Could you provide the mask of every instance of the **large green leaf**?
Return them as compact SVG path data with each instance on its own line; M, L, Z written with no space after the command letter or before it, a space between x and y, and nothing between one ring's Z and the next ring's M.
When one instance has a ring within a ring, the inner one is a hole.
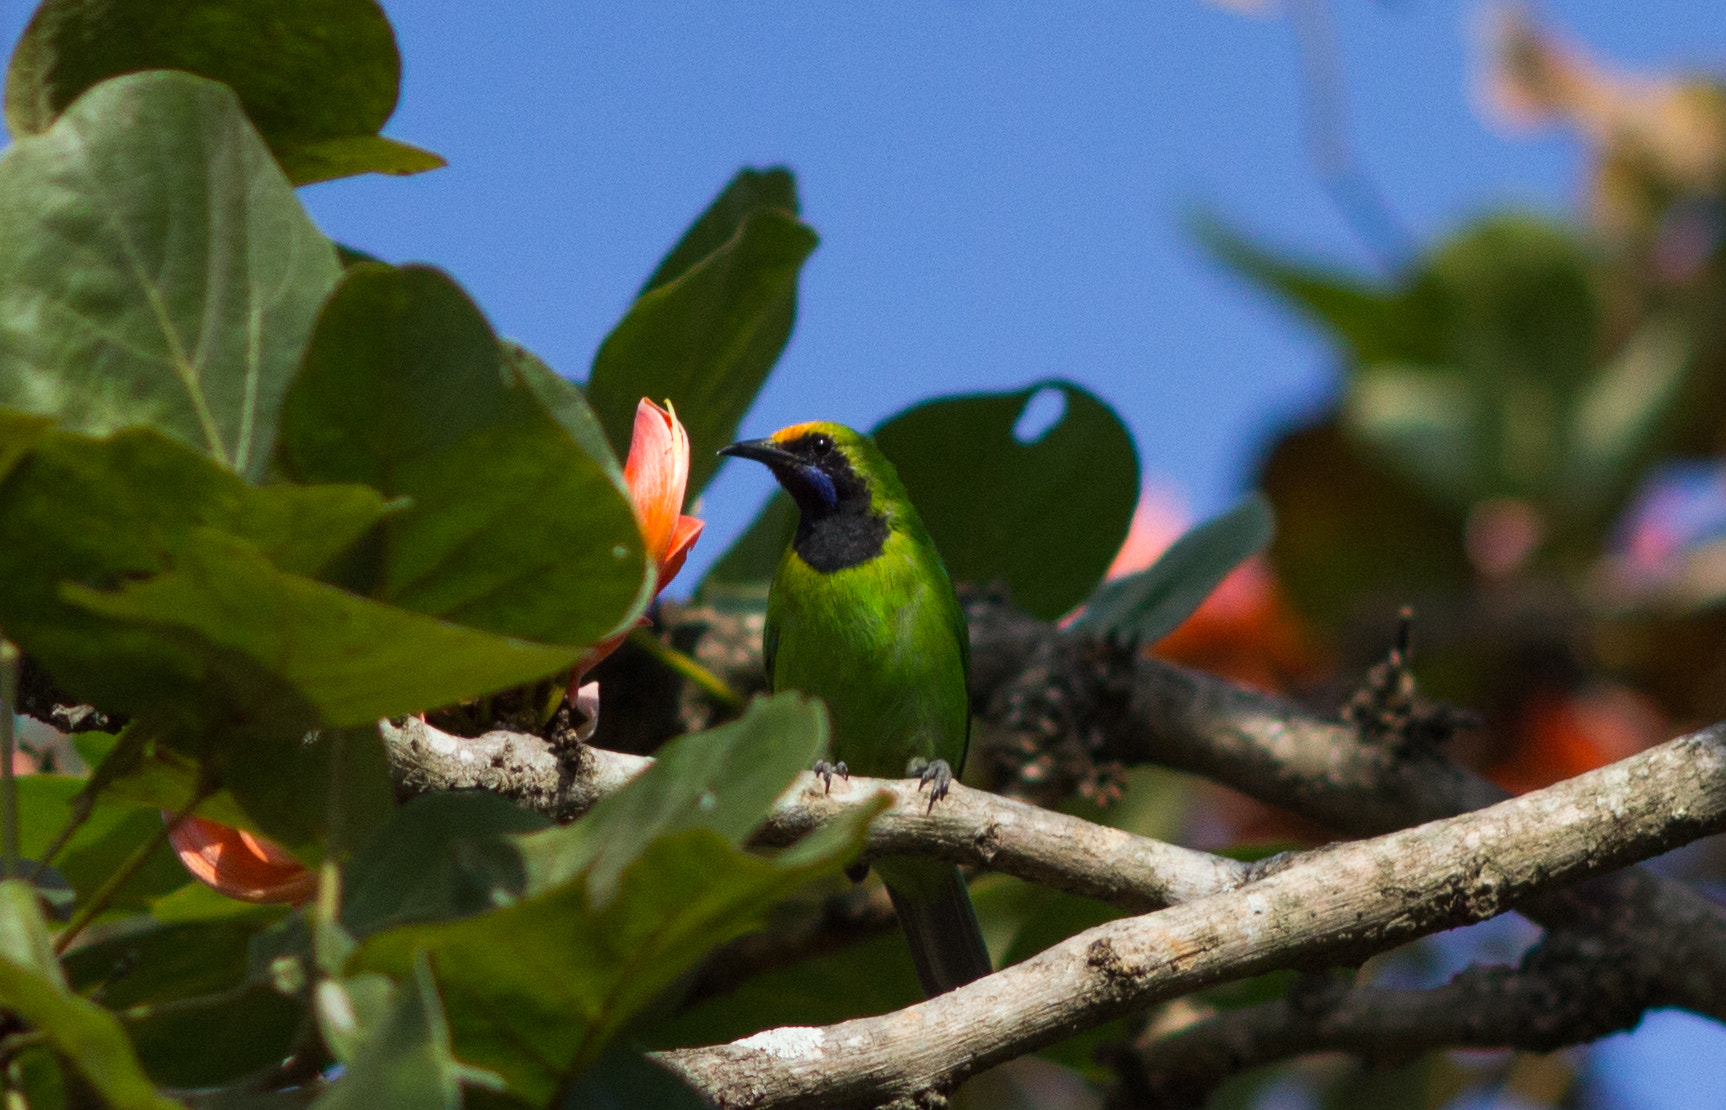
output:
M158 1093L140 1067L131 1045L112 1013L70 991L53 956L34 890L26 883L10 879L0 884L0 991L0 1005L43 1033L60 1057L72 1065L113 1110L175 1110L179 1105Z
M379 494L363 487L252 487L195 452L150 430L134 429L104 440L57 432L46 435L0 485L0 578L9 585L0 595L0 624L70 692L103 707L123 711L170 702L198 685L198 663L181 648L148 631L103 620L67 600L64 583L106 587L169 570L196 528L214 528L241 538L284 571L315 572L374 523L385 508Z
M815 876L834 873L854 854L877 807L867 807L771 858L752 853L741 845L785 788L820 750L826 739L825 711L795 692L756 702L738 723L679 739L661 749L653 766L572 826L516 837L525 900L458 921L394 928L365 940L347 971L404 974L415 951L428 950L449 1010L460 1058L502 1074L515 1093L539 1105L591 1061L624 1024L709 949L756 923L768 905ZM509 943L511 937L534 936L529 948Z
M399 809L359 853L345 871L342 925L360 937L393 925L462 917L513 902L526 892L526 872L519 849L509 838L548 828L547 819L488 792L470 791L421 795Z
M526 642L470 629L352 595L337 588L277 570L247 542L208 528L191 534L171 571L108 592L69 584L64 592L71 603L175 649L190 669L183 677L196 685L183 697L214 700L237 735L292 736L320 726L356 726L529 682L571 665L579 649Z
M319 1110L375 1110L392 1107L455 1110L461 1106L459 1066L451 1055L450 1034L435 983L423 956L415 960L396 993L395 1004L381 1026L360 1048L357 1056L314 1106Z
M1273 535L1274 514L1267 499L1255 493L1227 512L1201 524L1180 537L1150 568L1101 586L1072 627L1095 634L1105 634L1151 645L1169 634L1192 614L1235 567L1264 549Z
M122 1019L147 1073L158 1083L182 1088L217 1086L283 1060L303 1019L303 1006L263 984L248 985L248 941L270 918L256 913L249 917L176 924L134 932L78 948L66 957L66 970L73 989L83 993L98 991L105 1005L124 1012Z
M287 473L307 482L361 482L413 503L384 522L374 596L398 606L495 632L552 643L586 646L632 621L646 596L651 574L632 507L612 474L539 399L550 396L566 422L577 399L551 396L551 388L519 353L507 358L480 311L448 277L430 268L360 264L349 269L318 321L304 365L284 404L280 458Z
M740 719L715 728L673 739L656 751L653 765L622 790L597 804L583 819L571 825L523 837L520 842L529 891L546 890L584 872L589 895L600 904L608 898L618 876L659 839L695 829L715 831L729 844L738 845L760 824L773 802L796 776L825 752L829 732L825 706L793 690L770 697L753 699Z
M741 169L666 255L638 292L639 297L673 281L727 244L751 214L759 210L769 209L797 215L800 209L794 176L786 167L773 167L763 170L746 167Z
M734 439L737 428L791 335L800 267L818 243L816 234L796 218L794 193L785 171L745 171L735 179L665 259L633 306L599 348L585 392L619 457L627 456L637 403L644 397L672 403L688 431L692 447L688 493L697 495L718 468L717 450Z
M760 923L767 906L813 878L837 872L855 853L876 810L863 809L771 860L738 848L710 829L697 829L659 838L622 873L610 898L597 905L580 878L509 907L446 924L408 926L378 934L363 943L347 970L406 975L417 950L429 952L448 1011L457 1054L464 1062L502 1074L512 1092L535 1105L545 1105L565 1081L589 1065L625 1023L713 947Z
M1108 405L1074 384L1050 380L1008 393L969 395L929 400L889 419L873 433L877 443L893 463L935 541L952 579L984 586L1002 579L1017 606L1046 619L1058 617L1082 601L1097 584L1124 540L1139 493L1138 462L1130 434ZM1015 428L1034 396L1045 390L1058 390L1065 404L1059 420L1031 442L1016 437Z
M397 103L401 63L391 27L376 0L304 0L288 5L260 4L249 0L47 0L37 10L16 49L7 74L5 120L17 137L43 132L80 94L103 79L143 70L181 70L221 82L232 88L289 176L297 185L362 172L414 173L444 165L439 156L378 136Z
M319 307L340 273L334 250L309 220L228 88L184 73L154 72L115 78L84 94L45 134L19 140L0 159L0 405L57 418L68 429L98 434L135 426L151 426L198 448L229 469L255 480L263 474L274 442L281 398L301 356Z

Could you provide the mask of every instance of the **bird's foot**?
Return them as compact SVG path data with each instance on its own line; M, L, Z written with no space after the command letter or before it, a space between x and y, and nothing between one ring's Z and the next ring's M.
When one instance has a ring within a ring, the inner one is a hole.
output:
M824 782L825 792L830 794L832 778L836 775L848 781L849 777L849 771L845 762L834 763L824 760L820 760L813 765L813 773Z
M950 766L943 758L929 761L919 758L912 761L909 770L919 779L919 793L927 786L930 790L930 797L927 812L932 812L935 803L948 795L954 776Z

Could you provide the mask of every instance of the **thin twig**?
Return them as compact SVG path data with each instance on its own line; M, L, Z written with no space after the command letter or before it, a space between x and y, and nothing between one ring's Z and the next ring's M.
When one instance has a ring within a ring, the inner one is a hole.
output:
M144 749L155 736L154 727L147 718L135 718L123 728L114 747L92 772L82 789L70 799L68 818L35 865L29 881L36 882L94 812L96 801L102 791L140 762Z
M1301 62L1301 87L1307 150L1317 176L1348 225L1387 274L1397 273L1413 253L1412 241L1369 174L1360 165L1348 137L1346 85L1337 38L1327 0L1292 0L1289 9Z
M707 694L729 709L740 710L745 701L721 678L695 658L665 642L645 629L637 628L629 633L629 642L645 651L670 670L694 683Z
M165 843L180 823L216 791L210 784L201 784L185 807L164 821L162 828L152 835L150 839L133 850L115 871L110 874L75 915L55 941L54 948L57 955L64 953L73 941L107 906L126 882L130 881L145 864L153 853Z

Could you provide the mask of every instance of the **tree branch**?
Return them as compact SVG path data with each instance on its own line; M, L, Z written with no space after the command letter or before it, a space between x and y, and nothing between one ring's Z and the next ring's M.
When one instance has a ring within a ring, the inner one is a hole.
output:
M1349 835L1367 836L1488 807L1508 796L1502 789L1454 763L1432 747L1366 739L1355 726L1323 717L1281 698L1256 692L1137 653L1107 652L1086 638L1066 633L989 598L971 598L967 605L972 631L973 695L985 718L1022 748L1049 731L1050 717L1065 715L1062 737L1087 736L1087 755L1098 762L1155 763L1199 774ZM1726 907L1673 880L1631 868L1577 888L1553 893L1525 903L1520 910L1546 927L1631 932L1645 938L1634 957L1660 1005L1673 1005L1726 1021Z
M1246 880L1250 868L1239 862L1142 837L954 783L948 796L932 808L917 780L834 779L830 793L820 779L807 771L777 804L755 839L768 846L790 844L842 813L883 793L892 799L889 808L871 824L863 855L922 854L1001 872L1139 912L1234 888ZM491 789L562 819L574 818L649 765L649 758L585 747L575 759L562 759L536 736L496 731L474 739L455 738L412 718L381 726L385 743L400 779L414 789Z
M1021 964L902 1011L818 1029L775 1029L728 1045L671 1051L659 1056L723 1108L833 1107L922 1104L972 1073L1134 1010L1217 982L1287 966L1315 966L1356 960L1432 932L1492 917L1526 898L1627 864L1726 828L1726 728L1716 727L1554 786L1473 813L1364 841L1305 852L1235 890L1088 930Z

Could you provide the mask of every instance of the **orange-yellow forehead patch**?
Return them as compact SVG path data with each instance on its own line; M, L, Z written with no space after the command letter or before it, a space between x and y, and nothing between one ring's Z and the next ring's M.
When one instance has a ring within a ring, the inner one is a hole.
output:
M775 444L786 444L821 428L820 422L806 422L782 428L769 437Z

